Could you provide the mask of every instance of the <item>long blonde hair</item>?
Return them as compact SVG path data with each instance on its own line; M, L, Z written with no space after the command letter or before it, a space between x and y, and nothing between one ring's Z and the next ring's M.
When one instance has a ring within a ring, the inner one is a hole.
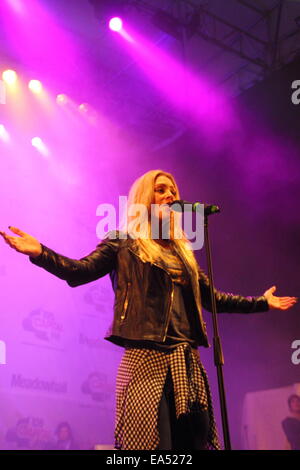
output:
M130 208L133 204L141 204L145 206L148 212L147 223L147 229L148 237L135 237L135 244L138 254L143 261L153 263L164 257L163 253L161 249L161 245L153 240L151 234L151 222L150 218L151 210L151 206L154 202L154 188L157 177L161 175L168 177L172 182L176 191L175 200L180 199L178 187L172 175L162 170L151 170L144 174L134 182L129 191L127 209L126 214L120 229L130 234L127 228L131 219ZM198 278L198 265L189 242L181 227L179 236L171 237L171 242L178 253L189 267L197 280Z

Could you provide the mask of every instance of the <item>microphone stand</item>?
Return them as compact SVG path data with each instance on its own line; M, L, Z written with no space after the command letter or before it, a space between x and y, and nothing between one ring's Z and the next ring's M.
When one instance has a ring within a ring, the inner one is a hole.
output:
M212 307L213 329L214 362L217 369L218 385L221 412L224 443L225 450L231 450L231 446L229 428L227 409L226 403L225 390L223 372L222 366L224 365L224 359L222 350L221 341L218 330L216 300L214 290L211 254L208 227L208 216L220 212L219 206L203 204L204 208L204 231L205 249L208 268L208 274L210 286L211 303ZM195 212L200 209L202 204L200 202L192 203L182 200L177 200L168 205L176 211L184 211L186 205L190 206L188 210Z
M204 214L204 231L205 249L208 268L208 274L210 286L211 302L212 307L213 329L214 362L217 369L218 385L221 412L224 443L225 450L231 450L231 446L229 428L227 409L225 391L223 372L222 366L224 365L224 359L222 349L221 340L219 334L217 319L217 314L216 301L214 291L212 265L210 245L208 229L208 214Z

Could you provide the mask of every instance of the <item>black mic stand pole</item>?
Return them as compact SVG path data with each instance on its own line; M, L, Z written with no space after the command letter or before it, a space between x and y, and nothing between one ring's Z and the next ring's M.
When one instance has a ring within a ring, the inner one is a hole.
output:
M218 385L222 422L224 444L225 450L231 450L231 446L229 428L227 409L226 402L224 382L223 371L222 367L224 364L224 360L221 343L221 340L219 336L217 317L216 301L214 291L212 265L208 227L208 215L204 214L204 233L205 247L208 269L208 274L210 286L211 302L212 307L213 329L214 362L217 369Z

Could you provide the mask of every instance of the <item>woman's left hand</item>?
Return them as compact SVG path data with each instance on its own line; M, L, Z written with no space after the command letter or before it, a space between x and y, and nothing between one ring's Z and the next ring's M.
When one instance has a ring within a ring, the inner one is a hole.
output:
M272 287L265 291L263 295L266 297L268 304L270 309L273 309L286 310L292 307L298 300L298 298L294 297L278 297L273 295L273 294L276 290L276 286L272 286Z

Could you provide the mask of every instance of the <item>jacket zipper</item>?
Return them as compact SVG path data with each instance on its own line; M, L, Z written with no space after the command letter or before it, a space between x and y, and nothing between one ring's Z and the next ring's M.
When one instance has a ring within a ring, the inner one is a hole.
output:
M166 272L171 281L172 285L171 293L171 297L167 314L167 321L163 338L163 342L164 341L166 340L167 332L168 327L170 318L170 314L173 301L174 293L174 289L173 282L170 275L167 270L166 270L157 264L155 263L150 263L161 269L165 272ZM199 304L193 285L193 281L191 277L193 294L195 299L198 312L198 316L200 324L205 334L206 330L206 326L204 321L203 320L200 311L201 313L201 308L199 308ZM136 256L140 259L139 255L136 253L130 248L128 249ZM188 272L189 274L189 270L184 260L182 260ZM179 253L175 250L180 258L181 259Z
M123 308L123 312L120 318L122 322L123 321L124 321L126 316L127 306L128 308L129 294L129 288L131 284L130 282L127 282L127 290L125 299Z
M152 264L163 270L168 276L170 280L171 284L171 297L169 302L169 306L167 312L167 320L164 334L163 338L163 342L166 340L167 332L168 327L170 318L170 314L173 301L174 293L174 289L173 282L169 273L169 272L162 267L155 263L150 263ZM136 256L140 259L139 255L136 253L130 248L128 249Z

